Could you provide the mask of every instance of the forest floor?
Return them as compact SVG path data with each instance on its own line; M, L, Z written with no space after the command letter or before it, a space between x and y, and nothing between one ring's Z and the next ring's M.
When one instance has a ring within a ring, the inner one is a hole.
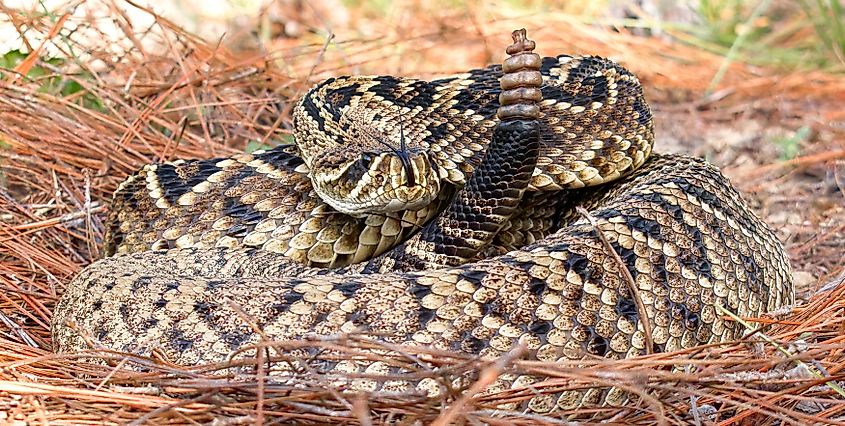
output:
M605 407L606 415L630 424L649 424L656 419L679 425L697 404L716 407L709 420L723 422L845 423L842 388L837 384L845 372L845 112L845 64L837 53L821 54L811 49L828 42L817 26L799 26L779 9L736 23L771 31L746 39L738 31L730 41L691 36L685 25L658 27L650 20L597 16L594 11L524 7L513 1L498 9L465 2L410 3L387 9L320 1L311 6L290 2L257 16L227 20L225 37L203 40L132 2L103 2L100 9L71 2L52 11L0 8L0 21L13 29L22 45L0 53L0 315L0 421L63 423L192 422L320 421L324 419L364 424L398 414L427 423L450 416L467 421L555 422L556 415L538 418L504 410L494 415L490 407L515 395L477 396L472 402L421 398L403 401L375 395L360 400L317 386L297 391L271 384L261 375L226 384L210 370L189 370L156 363L146 374L120 368L137 360L111 354L112 367L91 364L87 358L52 354L49 327L53 307L69 279L98 256L109 197L120 181L145 163L183 158L206 158L290 142L290 106L308 87L329 76L345 74L387 74L430 78L501 62L512 29L526 27L540 54L581 53L610 57L639 75L656 119L657 151L686 153L706 158L721 168L784 242L792 263L799 303L790 314L760 321L780 345L737 342L720 348L716 357L693 352L645 357L611 365L596 361L574 368L558 366L558 378L573 386L595 380L620 380L657 399L637 410ZM491 363L466 357L429 354L457 371L490 371ZM700 366L693 375L677 376L662 367L667 362ZM548 367L515 360L508 367L525 372ZM352 340L350 353L373 342ZM774 60L776 54L791 59L786 64Z

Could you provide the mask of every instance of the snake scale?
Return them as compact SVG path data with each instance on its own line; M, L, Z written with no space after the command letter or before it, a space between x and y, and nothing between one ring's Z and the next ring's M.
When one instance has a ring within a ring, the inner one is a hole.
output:
M518 344L526 345L529 359L549 361L597 356L619 359L649 352L669 351L740 337L743 328L718 314L717 304L744 317L755 317L795 300L788 260L774 233L755 215L716 167L693 157L652 153L652 118L636 76L605 58L562 56L542 59L531 52L534 44L516 33L506 63L431 82L393 77L336 77L320 83L301 99L294 112L296 145L213 160L184 160L148 166L126 180L115 193L107 234L106 257L85 268L67 287L53 315L55 349L66 352L95 347L147 355L155 351L175 363L190 365L255 355L237 350L260 341L261 335L280 340L363 331L391 343L422 345L490 357L502 356ZM618 388L539 395L525 404L541 413L597 403L621 404L628 398ZM320 364L327 371L398 375L397 367L381 361L327 359ZM365 390L440 392L431 380L357 380L345 384ZM493 389L530 385L535 378L504 374ZM528 144L514 150L513 141Z

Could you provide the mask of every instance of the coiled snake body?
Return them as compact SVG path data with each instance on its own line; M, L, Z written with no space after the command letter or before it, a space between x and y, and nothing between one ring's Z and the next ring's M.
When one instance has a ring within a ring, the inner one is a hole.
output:
M587 355L622 358L654 351L668 351L738 337L742 330L717 312L717 304L741 316L753 317L794 301L789 263L774 233L753 214L720 171L703 161L685 156L651 154L651 117L635 76L606 60L590 57L527 58L524 39L506 63L502 90L498 87L503 68L496 66L433 82L381 77L345 77L323 82L305 96L296 109L297 147L229 158L149 166L123 184L116 194L107 249L121 255L93 263L69 284L54 314L53 332L58 351L73 351L93 346L142 354L156 350L180 365L222 361L239 349L266 337L282 340L363 330L391 343L424 345L486 356L500 356L522 342L538 360L579 359ZM515 166L511 178L525 180L522 189L495 187L498 167L484 165L509 156L485 154L492 138L496 150L534 125L540 131L529 173ZM598 401L621 402L612 389L533 398L528 407L540 411ZM385 374L400 372L383 362L326 360L324 367L340 371ZM382 384L381 390L433 389L431 383L394 380ZM528 384L529 378L504 377L501 386ZM511 197L510 208L490 201L497 193ZM482 226L466 217L494 218L495 226ZM543 74L542 86L528 77L535 68ZM515 118L501 114L508 104L517 105ZM359 387L375 389L376 381L358 380ZM577 214L575 206L585 207L590 217ZM474 199L470 187L485 195Z

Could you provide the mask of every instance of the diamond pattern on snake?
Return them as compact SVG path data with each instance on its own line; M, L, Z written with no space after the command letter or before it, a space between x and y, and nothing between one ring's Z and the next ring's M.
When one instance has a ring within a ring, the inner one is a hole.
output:
M717 168L697 158L652 152L654 122L637 77L617 64L599 57L562 55L540 58L523 32L516 32L505 63L432 81L393 77L335 77L318 84L301 99L294 110L295 145L211 160L185 160L146 166L119 186L110 209L105 257L86 268L68 285L55 311L52 330L57 351L68 352L95 347L146 355L155 350L173 362L189 365L255 356L245 348L265 337L280 340L363 331L391 343L428 346L487 357L502 356L520 343L528 348L527 358L548 361L598 356L616 359L722 341L742 336L743 328L718 314L719 305L743 317L756 317L795 300L789 264L782 245ZM597 389L533 397L524 405L537 412L597 403L622 404L628 397L617 388ZM440 392L432 380L352 380L346 385L365 390ZM327 359L319 362L326 371L392 374L404 372L382 362ZM526 385L542 378L504 374L490 390ZM275 375L296 369L277 364Z

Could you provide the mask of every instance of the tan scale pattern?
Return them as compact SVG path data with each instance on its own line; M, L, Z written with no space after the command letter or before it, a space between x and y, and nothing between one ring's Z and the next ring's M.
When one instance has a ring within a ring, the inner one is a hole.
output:
M71 282L54 315L54 337L60 352L86 348L84 338L63 324L72 323L95 343L111 349L148 355L154 347L172 361L184 364L219 361L260 338L230 304L238 306L272 339L296 339L314 333L325 335L353 331L370 332L389 342L426 345L494 357L504 354L520 341L528 346L532 360L579 359L590 354L619 359L646 352L643 324L616 262L585 219L577 219L537 243L498 257L444 270L397 274L357 275L319 275L282 257L247 250L183 250L177 253L149 252L99 261ZM627 179L597 189L585 188L576 195L598 221L598 226L633 275L651 325L655 351L667 351L738 337L743 330L717 313L715 306L719 304L741 316L753 317L794 301L788 262L775 236L743 203L739 195L713 166L689 157L656 155ZM526 407L541 412L599 402L622 404L627 396L618 389L595 389L533 398ZM319 368L340 371L397 373L386 366L362 361L335 362L318 356ZM394 392L416 388L439 393L430 381L407 383L393 381L388 388ZM492 390L529 384L534 378L505 376ZM377 381L354 379L353 388L377 389ZM288 363L273 364L277 374L293 374ZM296 278L277 278L282 274L302 274ZM235 356L251 356L248 350Z
M439 171L437 175L451 183L461 184L480 160L497 120L500 66L493 66L429 83L407 78L356 76L333 78L319 85L305 96L294 112L297 142L304 160L310 167L320 196L325 199L338 198L337 203L349 202L349 191L359 183L341 184L343 176L323 171L322 164L329 163L333 172L357 160L359 152L369 150L385 151L382 141L398 147L401 127L407 149L417 153L427 153ZM545 143L532 184L534 190L549 191L595 185L615 179L641 165L650 152L653 139L652 121L637 78L626 70L603 58L562 56L543 60L544 99L541 105L541 121L544 127ZM431 140L432 129L444 125L446 135ZM321 172L332 177L326 184L321 184ZM343 111L342 120L334 120L334 111ZM350 92L362 94L345 101ZM372 174L385 173L375 167Z
M440 200L418 209L355 217L336 212L317 196L306 174L296 169L297 159L292 154L255 152L225 159L177 161L163 165L149 165L123 183L116 192L109 219L109 230L106 237L106 255L170 248L254 247L284 255L297 262L317 267L341 267L377 256L406 238L417 230L440 210L449 192L443 192ZM165 178L167 188L178 188L181 183L198 174L201 169L208 176L191 186L182 185L182 192L168 200L159 182ZM263 160L280 158L275 164ZM170 177L162 177L166 169Z
M339 266L370 258L402 241L438 212L479 162L495 123L489 115L501 70L493 67L430 83L384 77L330 79L305 96L297 110L299 151L284 148L222 159L150 165L118 189L109 232L109 248L128 255L104 259L85 269L68 287L54 314L53 337L59 351L74 351L90 345L145 355L155 352L183 365L255 356L249 348L261 335L281 340L360 331L392 343L423 345L497 358L521 342L529 348L529 358L549 361L597 356L622 358L653 351L667 351L738 337L743 330L715 313L718 304L743 316L757 316L794 300L788 262L779 243L714 166L683 156L651 155L651 117L634 76L602 59L563 57L544 59L541 119L544 143L530 188L486 254L498 256L455 267L415 272L358 275L360 264L334 274L307 266ZM539 413L597 403L622 404L629 398L620 388L594 389L533 397L524 407ZM302 349L291 354L328 373L403 374L384 362L344 360ZM435 395L442 391L436 380L381 380L337 377L337 385L369 391L403 392L414 389ZM538 378L503 374L488 391L528 386ZM270 374L295 376L303 361L272 363ZM633 275L636 294L646 308L639 310L621 269ZM597 226L574 214L577 204L590 209ZM472 377L458 377L452 386L465 387ZM185 247L168 251L130 252L165 247ZM644 325L649 323L652 340L645 338Z
M445 207L445 202L481 161L498 119L501 67L496 65L431 82L393 77L337 77L320 84L303 97L294 111L296 147L281 147L265 153L241 154L231 158L208 160L178 160L172 165L149 165L123 183L114 196L105 243L105 255L130 253L153 249L254 246L277 252L311 266L341 267L377 256L412 234ZM559 199L547 193L593 185L619 178L641 165L651 152L654 126L637 77L605 58L563 56L543 59L543 100L540 111L543 139L540 158L519 217L512 220L490 250L499 254L548 235L555 221L549 219ZM365 184L380 201L349 214L339 213L335 199L349 200L354 188ZM399 159L388 147L400 148L400 134L413 159L416 183L426 182L426 188L410 188ZM377 154L365 178L343 183L344 171L370 151ZM178 200L166 197L163 187L182 194ZM422 198L410 201L411 192ZM332 116L342 110L341 119Z

